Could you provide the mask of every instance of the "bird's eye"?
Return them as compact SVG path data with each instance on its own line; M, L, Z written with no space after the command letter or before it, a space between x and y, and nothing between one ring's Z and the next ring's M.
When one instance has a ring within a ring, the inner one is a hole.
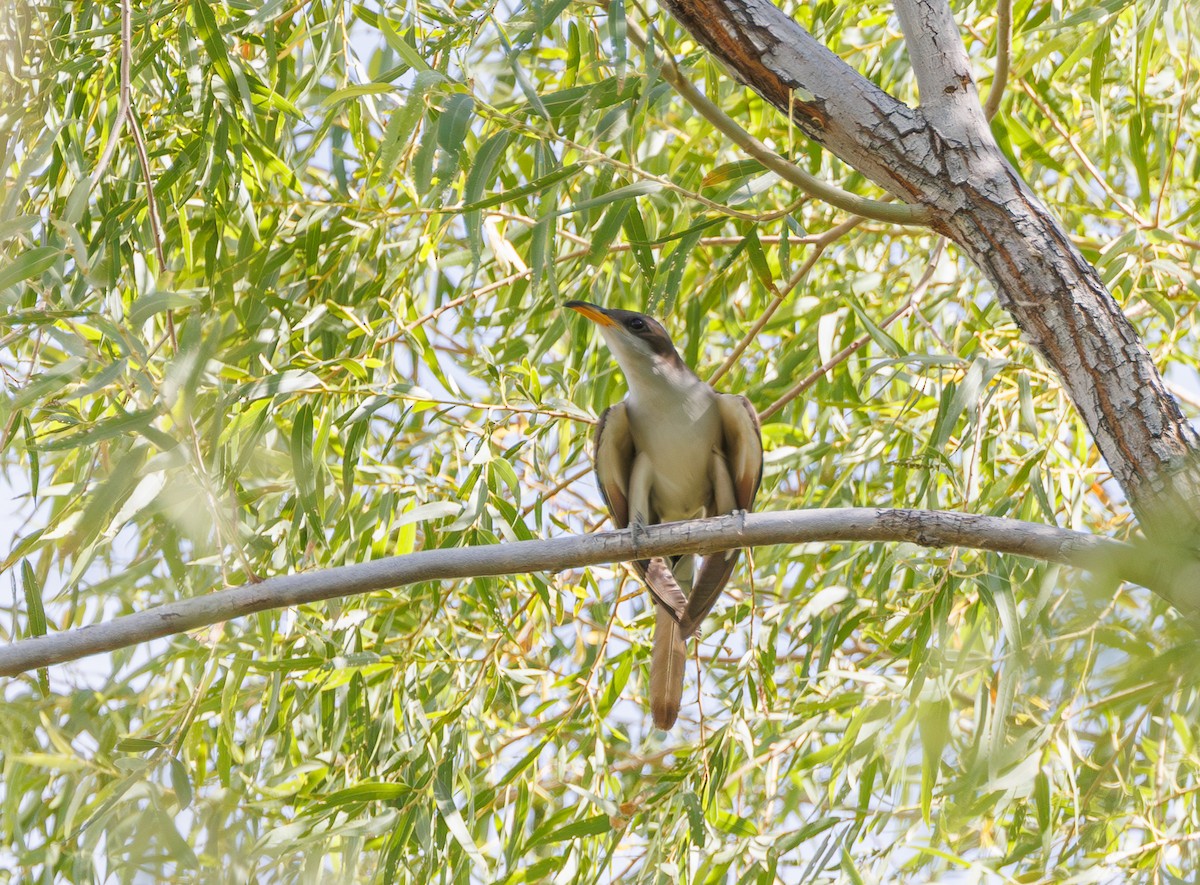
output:
M631 331L638 332L644 331L647 327L645 320L641 318L633 318L627 323L628 327Z

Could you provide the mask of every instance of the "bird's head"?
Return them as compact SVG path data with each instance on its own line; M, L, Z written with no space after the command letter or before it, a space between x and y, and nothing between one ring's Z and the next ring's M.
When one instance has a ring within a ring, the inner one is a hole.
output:
M634 386L639 379L655 375L661 376L683 372L691 374L682 361L665 329L656 319L641 313L618 309L606 309L588 302L575 300L567 302L564 306L579 313L596 324L630 384Z

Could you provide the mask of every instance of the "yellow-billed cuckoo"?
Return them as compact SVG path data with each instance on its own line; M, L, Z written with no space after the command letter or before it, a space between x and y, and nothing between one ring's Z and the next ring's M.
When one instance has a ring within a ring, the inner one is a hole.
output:
M757 413L744 396L717 393L684 363L663 327L653 317L630 311L604 308L582 301L570 301L564 305L596 323L626 378L630 390L626 399L604 411L596 431L594 463L599 485L614 524L623 529L750 510L762 477L763 453ZM655 726L669 730L680 709L686 653L685 642L711 609L737 563L737 550L709 555L696 573L694 556L677 557L669 569L661 559L634 563L656 601L656 623L651 665L650 706Z

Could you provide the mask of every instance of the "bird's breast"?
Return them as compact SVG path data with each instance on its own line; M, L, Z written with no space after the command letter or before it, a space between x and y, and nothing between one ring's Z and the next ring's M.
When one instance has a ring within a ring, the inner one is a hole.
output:
M651 401L630 402L630 424L636 450L648 454L654 469L654 476L650 493L651 504L660 523L689 519L704 515L713 495L710 471L713 449L720 444L720 423L715 398L706 385L683 396L663 396Z

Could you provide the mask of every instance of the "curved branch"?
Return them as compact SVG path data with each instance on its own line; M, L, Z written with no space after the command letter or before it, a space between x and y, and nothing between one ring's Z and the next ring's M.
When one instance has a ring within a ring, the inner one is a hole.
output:
M910 108L855 70L774 5L770 0L664 0L663 5L688 32L722 61L734 77L763 96L811 138L905 203L929 203L928 195L914 185L917 176L895 162L903 160L908 138L915 133L919 141L927 124L920 109Z
M1183 613L1200 614L1200 562L1173 560L1130 544L1041 524L949 511L844 508L731 515L708 519L648 526L640 531L636 542L630 530L474 547L428 550L370 562L284 576L163 605L92 626L14 642L0 650L0 676L7 676L188 631L257 612L399 587L417 582L562 570L597 564L689 553L702 554L749 546L845 541L906 542L928 547L962 546L1054 562L1100 572L1149 587Z
M765 167L813 197L855 215L887 223L927 226L931 219L926 207L884 202L863 197L843 190L808 173L757 139L728 116L697 87L678 70L673 59L668 57L665 63L649 48L644 34L631 22L626 25L629 38L643 52L651 52L663 78L703 117L735 144Z

